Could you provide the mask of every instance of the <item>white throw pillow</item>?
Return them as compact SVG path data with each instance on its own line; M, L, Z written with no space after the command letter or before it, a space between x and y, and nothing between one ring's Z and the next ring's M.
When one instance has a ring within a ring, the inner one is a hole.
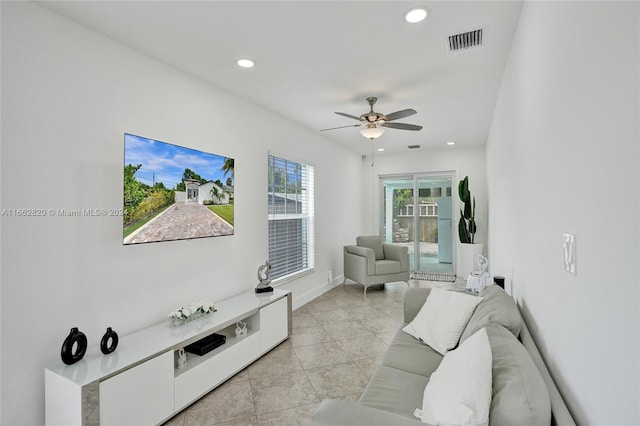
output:
M433 288L427 298L425 303L411 323L404 327L403 331L422 341L444 356L447 351L453 349L457 344L475 308L483 299L482 297L437 288Z
M456 349L447 353L439 366L431 376L424 392L421 421L435 425L488 425L492 394L492 354L486 330L482 328L466 340Z

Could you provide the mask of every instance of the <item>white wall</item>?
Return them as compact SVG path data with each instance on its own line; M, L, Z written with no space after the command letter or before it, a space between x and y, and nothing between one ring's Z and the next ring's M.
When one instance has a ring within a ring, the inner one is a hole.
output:
M2 316L0 313L0 423L2 418L2 388L1 383L3 382L2 365L2 341L1 337L2 329ZM0 308L2 305L2 281L1 270L0 273ZM0 139L0 166L2 163L2 149L1 136ZM0 242L3 241L2 234L2 222L0 219ZM2 267L1 265L2 253L2 244L0 244L0 271ZM0 24L2 21L2 7L0 7ZM2 68L0 65L0 82L2 77ZM0 188L2 178L0 172ZM0 114L2 109L0 104ZM2 204L0 199L0 208ZM0 118L0 122L2 121ZM1 83L0 88L1 90Z
M639 322L638 219L640 215L638 190L639 174L639 25L638 2L525 2L501 87L487 146L487 174L489 193L489 258L512 282L513 290L552 373L578 424L639 424ZM575 233L577 245L577 276L563 270L562 232Z
M316 192L316 272L287 285L298 304L327 285L327 269L332 268L336 277L342 273L341 246L358 234L362 213L360 157L319 136L298 127L273 114L116 43L28 2L2 2L2 131L1 208L120 208L122 204L123 132L128 132L235 158L235 236L123 247L121 217L2 217L1 324L2 424L42 424L44 420L44 366L59 360L59 349L70 328L76 326L87 334L90 346L96 346L108 325L122 334L165 320L167 313L178 305L206 298L219 300L253 288L257 284L256 269L267 257L267 151L271 149L307 160L315 166Z
M398 154L392 155L378 154L374 155L374 166L371 168L371 158L362 161L362 172L364 185L365 207L363 214L364 231L369 234L378 234L380 209L379 176L410 173L455 172L455 178L452 189L454 219L459 220L459 198L457 194L458 181L468 175L471 194L476 197L476 216L477 226L476 241L484 243L484 252L487 253L487 217L488 199L487 192L485 151L484 147L459 148L454 146L441 149L435 149L412 151L405 154ZM454 231L454 244L459 245L457 233L457 227ZM498 271L490 266L492 273L499 275ZM389 131L383 137L392 137ZM457 264L461 261L458 256Z

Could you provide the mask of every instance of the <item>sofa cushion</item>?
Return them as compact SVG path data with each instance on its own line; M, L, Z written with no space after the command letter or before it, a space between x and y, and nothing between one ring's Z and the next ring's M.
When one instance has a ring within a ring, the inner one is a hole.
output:
M375 255L375 259L378 260L384 259L383 242L383 238L380 236L358 236L356 240L357 245L370 248L374 251Z
M415 337L431 347L438 352L443 354L457 346L462 333L476 306L482 301L482 297L437 288L433 288L422 307L412 322L402 330Z
M393 274L401 272L401 263L397 261L389 260L377 260L375 263L375 275L382 275Z
M483 299L481 303L476 307L463 332L460 339L461 342L485 326L490 323L496 323L506 327L515 337L519 336L522 324L522 319L515 301L503 289L496 285L491 285L484 288L479 294Z
M421 418L424 423L455 425L487 425L489 421L489 415L492 393L492 353L485 328L483 328L470 337L455 350L447 352L438 368L434 371L424 391Z
M423 391L430 378L420 375L411 373L382 365L379 366L360 399L359 403L362 405L387 411L401 415L408 418L416 419L413 415L416 408L421 406L422 402Z
M414 287L410 287L406 289L403 306L404 310L404 322L409 323L413 320L424 304L429 294L430 294L431 288Z
M497 324L488 324L485 328L490 342L492 353L492 398L490 416L490 422L491 426L508 425L549 425L551 421L551 410L549 393L542 377L526 349L509 330Z
M330 399L326 399L317 405L312 414L310 424L314 426L334 426L338 425L361 426L425 426L416 418L409 418L393 413L362 405L357 405L349 401Z
M434 372L442 360L443 356L430 347L403 332L398 330L391 342L381 364L390 367L400 370L428 377Z

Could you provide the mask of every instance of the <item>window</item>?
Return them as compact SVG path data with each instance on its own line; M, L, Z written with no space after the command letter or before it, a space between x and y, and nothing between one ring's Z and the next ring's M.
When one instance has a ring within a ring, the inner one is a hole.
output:
M269 260L272 267L271 274L272 280L293 278L299 275L313 271L314 263L314 170L312 166L269 155L268 160L268 226Z

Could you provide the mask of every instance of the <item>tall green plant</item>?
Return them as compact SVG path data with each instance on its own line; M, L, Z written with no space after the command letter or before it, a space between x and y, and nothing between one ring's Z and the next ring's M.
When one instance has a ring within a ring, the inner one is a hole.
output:
M468 243L473 244L474 242L476 230L475 213L475 197L471 198L470 192L468 188L468 175L464 179L459 182L458 189L458 194L460 199L463 204L463 207L460 211L460 219L458 229L460 241L462 243Z

